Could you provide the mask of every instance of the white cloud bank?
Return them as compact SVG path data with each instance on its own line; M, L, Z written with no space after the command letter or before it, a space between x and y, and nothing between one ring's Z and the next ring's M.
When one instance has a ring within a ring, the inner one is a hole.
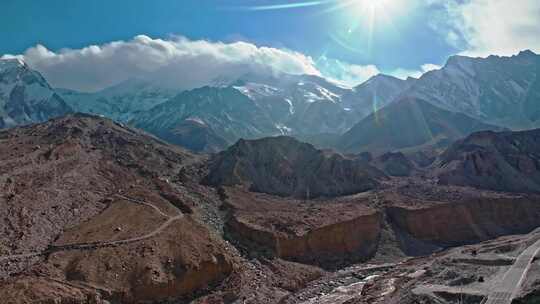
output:
M333 81L349 87L353 87L358 85L372 77L380 73L379 69L374 65L356 65L334 59L330 59L324 56L318 58L316 65L318 69L322 71L323 76Z
M484 57L493 54L506 56L515 54L522 50L529 49L535 52L540 52L540 0L535 0L427 0L429 5L441 5L445 7L447 15L436 22L435 27L446 35L446 41L461 50L463 55Z
M52 86L83 91L96 91L135 77L144 78L165 87L173 87L179 89L189 89L210 84L216 79L234 79L249 73L268 75L282 73L326 76L317 67L312 58L301 53L285 49L258 46L245 42L224 43L201 40L194 41L183 37L178 37L168 40L151 38L144 35L139 35L128 41L117 41L99 45L94 45L79 49L66 49L54 52L41 45L30 48L21 55L16 55L45 76ZM365 66L343 64L340 72L332 75L338 81L346 83L360 83L379 71L373 66Z
M419 78L425 73L434 70L440 69L442 67L441 66L434 64L425 64L421 65L420 70L416 70L402 69L400 68L390 72L389 74L393 76L404 80L408 78L408 77Z

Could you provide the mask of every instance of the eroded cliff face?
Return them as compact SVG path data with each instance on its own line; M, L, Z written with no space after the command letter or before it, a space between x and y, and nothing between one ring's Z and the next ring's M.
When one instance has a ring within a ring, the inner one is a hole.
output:
M277 254L283 258L310 262L315 264L319 260L326 260L331 261L337 259L345 259L349 261L353 261L364 260L372 256L375 252L381 231L382 217L380 213L373 214L359 217L352 220L337 223L315 229L299 236L281 235L277 237L276 248Z
M225 205L229 213L226 230L230 238L255 255L266 254L276 257L294 261L323 266L334 266L368 259L375 253L380 236L383 217L381 213L364 205L363 200L353 201L341 201L329 200L309 201L289 199L263 194L258 194L246 191L241 188L226 188L226 200Z
M295 234L276 231L269 231L262 227L249 223L237 218L232 218L229 224L229 230L244 242L250 242L270 250L274 256L289 260L320 265L349 263L368 259L373 256L376 250L381 231L382 217L380 213L374 213L369 215L360 216L354 219L316 228L299 235Z
M284 200L261 194L255 194L236 189L228 189L231 215L227 225L230 236L255 256L262 251L283 259L324 266L342 265L371 258L389 246L407 255L425 255L439 249L484 241L505 235L527 233L540 226L540 197L497 192L480 191L472 188L452 187L440 187L429 193L408 188L404 189L390 189L386 192L373 193L326 201L317 200L311 201ZM422 200L407 191L420 191ZM393 235L390 239L382 235Z
M444 247L454 246L482 241L504 235L526 233L540 226L540 201L538 197L494 198L479 198L463 202L442 204L429 207L416 209L399 207L391 207L387 209L387 214L396 227L416 239Z

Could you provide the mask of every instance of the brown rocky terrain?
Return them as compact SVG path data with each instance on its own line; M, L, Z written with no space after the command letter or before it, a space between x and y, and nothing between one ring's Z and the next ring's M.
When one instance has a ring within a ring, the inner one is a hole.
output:
M343 155L320 150L286 137L239 142L228 150L213 157L192 154L164 143L144 133L101 118L77 114L35 125L0 132L0 186L3 190L0 199L0 296L7 303L210 303L479 303L490 291L489 287L500 282L525 250L536 244L540 222L538 195L532 191L504 192L477 188L467 185L440 182L447 168L441 165L453 154L452 162L463 163L460 141L430 166L432 154L384 153L375 157L368 155ZM475 134L474 152L489 134L487 146L509 164L526 156L534 160L535 132L526 133ZM540 269L532 264L518 296L524 301L535 297ZM534 181L535 171L523 169L522 175Z
M332 197L358 193L372 189L378 185L377 179L384 179L384 174L375 168L359 160L347 158L340 154L315 149L312 145L300 142L292 138L283 136L281 137L267 138L256 140L240 140L234 145L225 151L218 154L212 162L209 174L206 179L207 184L229 186L236 185L245 185L252 191L273 194L281 196L290 196L303 198Z
M87 302L90 298L96 300L102 298L132 302L185 296L227 276L233 269L233 259L227 252L225 243L196 221L193 212L194 202L169 184L167 180L186 163L196 161L196 157L182 150L164 144L145 134L126 128L111 121L83 115L77 115L53 120L43 124L0 132L0 166L2 174L0 181L4 190L1 199L0 275L5 279L0 284L0 295L11 303Z
M326 265L331 265L344 262L349 263L360 260L366 260L374 255L380 235L382 222L382 214L376 210L355 202L318 201L284 200L264 194L250 193L238 188L228 188L226 192L227 198L226 203L232 214L228 224L228 229L234 238L249 248L250 252L259 251L263 248L269 251L273 256L311 264Z

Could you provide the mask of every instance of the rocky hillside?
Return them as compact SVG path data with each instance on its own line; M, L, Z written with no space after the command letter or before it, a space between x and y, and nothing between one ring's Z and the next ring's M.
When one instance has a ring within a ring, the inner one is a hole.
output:
M468 185L486 189L517 192L540 192L540 128L535 130L516 132L483 132L475 133L464 139L456 142L440 157L435 173L441 184Z
M501 130L500 127L489 125L460 113L452 112L439 108L424 100L413 98L404 98L363 119L340 138L337 144L338 149L349 152L366 152L379 153L413 147L426 146L445 147L454 141L468 135L473 132L483 130Z
M0 129L44 121L50 118L64 115L73 111L60 96L52 89L44 78L38 72L31 69L23 62L17 59L0 59Z
M332 197L362 192L375 188L378 184L377 180L385 177L383 173L360 160L346 158L339 154L317 150L312 145L300 142L290 137L276 137L257 140L241 140L227 150L216 155L210 166L210 172L206 179L207 184L228 186L237 185L245 185L252 191L261 192L283 196L291 196L303 198L314 198L322 196Z
M189 296L204 286L222 280L232 271L233 260L224 242L198 221L194 211L197 202L168 182L186 165L198 159L181 149L166 145L150 136L110 121L91 116L77 115L57 119L42 124L0 132L0 207L0 295L9 303L39 302L102 303L103 299L111 302L134 303L144 301Z

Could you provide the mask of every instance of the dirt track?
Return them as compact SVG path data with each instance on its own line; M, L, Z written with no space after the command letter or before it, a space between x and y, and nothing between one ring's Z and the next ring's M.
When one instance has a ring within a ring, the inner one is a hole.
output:
M157 213L167 218L167 220L154 230L144 235L126 239L111 241L103 241L62 245L58 246L52 245L43 251L3 256L0 256L0 262L10 260L25 259L45 255L59 251L76 250L90 250L99 248L117 246L136 242L152 238L161 232L177 220L183 218L184 215L178 210L178 215L172 217L165 213L161 209L150 203L133 198L118 194L115 194L116 197L130 202L147 206L153 209Z

